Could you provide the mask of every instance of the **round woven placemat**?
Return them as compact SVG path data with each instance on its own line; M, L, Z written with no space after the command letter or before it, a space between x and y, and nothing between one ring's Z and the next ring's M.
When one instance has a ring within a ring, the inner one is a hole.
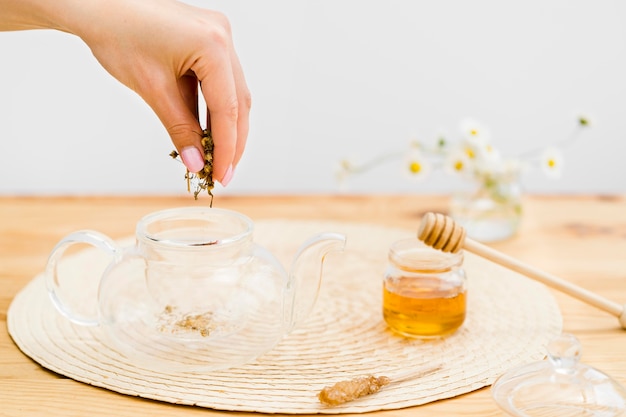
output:
M414 236L415 232L363 224L267 220L256 223L255 241L270 250L287 265L299 244L312 234L324 231L346 233L348 240L345 252L327 258L323 284L314 310L306 323L287 336L272 350L253 363L228 370L206 374L153 372L131 362L109 346L99 327L83 327L72 324L57 313L48 298L42 275L38 276L15 297L8 314L8 327L13 340L24 353L48 369L79 381L121 393L179 404L193 405L221 410L297 414L323 413L327 414L354 413L403 408L452 397L490 385L504 371L514 366L543 359L546 344L561 332L562 321L558 307L548 290L539 284L487 261L467 253L464 266L468 274L468 316L462 328L455 334L444 339L425 341L406 339L395 335L387 329L381 314L382 275L387 265L387 248L396 239ZM392 377L425 366L442 364L440 370L420 378L398 382L385 387L379 393L336 407L325 407L318 402L317 395L321 389L340 381L371 374ZM65 257L65 267L79 274L93 269L99 254L95 251L86 251Z

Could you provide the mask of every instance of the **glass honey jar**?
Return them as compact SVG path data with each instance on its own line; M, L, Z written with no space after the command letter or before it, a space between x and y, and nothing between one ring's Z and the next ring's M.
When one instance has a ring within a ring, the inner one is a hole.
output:
M397 241L390 246L388 257L388 264L383 283L383 312L384 320L393 331L402 335L415 338L433 338L445 336L453 333L465 322L467 303L467 280L465 271L462 267L463 259L463 252L447 253L431 248L414 238Z

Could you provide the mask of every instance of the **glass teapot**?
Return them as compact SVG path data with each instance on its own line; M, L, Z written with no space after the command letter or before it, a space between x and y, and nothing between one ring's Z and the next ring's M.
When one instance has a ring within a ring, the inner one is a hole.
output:
M203 372L223 369L247 363L269 350L309 315L317 297L325 254L345 248L345 236L334 233L325 233L314 236L300 246L288 273L272 254L253 242L253 221L238 212L215 208L188 207L154 212L137 222L134 246L124 249L107 236L95 231L78 231L63 238L52 251L46 269L46 285L53 304L63 315L76 324L87 326L100 326L115 348L128 360L154 370ZM109 254L112 259L99 279L96 300L76 298L79 288L69 288L60 267L65 250L76 244L89 244Z

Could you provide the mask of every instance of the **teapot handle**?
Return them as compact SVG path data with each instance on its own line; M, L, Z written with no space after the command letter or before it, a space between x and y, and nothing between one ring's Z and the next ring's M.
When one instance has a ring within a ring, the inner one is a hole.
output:
M103 251L111 257L117 263L122 254L122 250L112 239L105 235L96 231L90 230L83 230L69 234L59 241L50 254L45 271L45 277L47 290L53 304L60 313L74 323L85 326L95 326L99 324L99 320L97 310L93 308L99 304L96 296L91 299L71 300L71 288L66 288L68 284L62 285L62 280L59 273L59 265L61 260L67 249L76 244L87 244ZM84 306L92 306L91 311L86 313L87 308Z

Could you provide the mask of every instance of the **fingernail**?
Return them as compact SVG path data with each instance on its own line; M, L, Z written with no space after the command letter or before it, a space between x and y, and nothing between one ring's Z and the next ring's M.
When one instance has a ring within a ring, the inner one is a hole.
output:
M226 187L231 180L234 174L234 170L232 165L230 165L223 178L220 182L221 182L222 186Z
M193 146L192 146L181 149L181 157L184 164L190 172L196 173L203 169L205 164L204 159L199 150Z

